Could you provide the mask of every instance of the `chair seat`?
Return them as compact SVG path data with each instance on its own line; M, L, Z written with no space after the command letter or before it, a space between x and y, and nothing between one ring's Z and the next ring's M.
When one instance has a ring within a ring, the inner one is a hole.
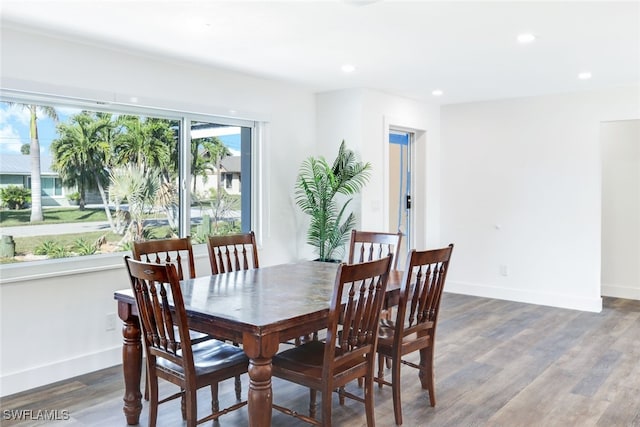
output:
M325 342L319 341L311 341L296 347L292 348L275 355L272 361L275 370L283 366L287 370L314 379L322 379L322 373ZM337 365L334 373L347 371L364 364L366 362L363 356L361 359L357 359L349 360L344 363ZM336 347L335 357L339 357L342 353L342 349Z
M274 366L285 365L287 370L296 371L314 377L320 377L322 369L325 343L320 341L311 341L306 343L279 353L273 358L272 362Z
M238 347L225 343L221 341L212 339L192 346L193 355L196 375L205 375L228 368L246 361L248 365L248 360L243 350ZM178 373L182 375L184 374L182 367L164 358L158 358L157 362L157 366L162 369ZM176 353L181 354L181 349Z

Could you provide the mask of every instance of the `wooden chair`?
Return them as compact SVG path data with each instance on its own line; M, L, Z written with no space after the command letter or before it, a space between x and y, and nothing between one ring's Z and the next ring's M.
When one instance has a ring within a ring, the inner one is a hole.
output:
M402 240L402 233L375 232L367 231L352 230L351 235L349 248L348 263L369 261L385 257L389 254L393 255L392 270L397 269L401 242Z
M253 268L259 268L257 246L254 231L248 233L224 235L212 235L208 237L207 241L212 274L216 274Z
M326 341L311 341L277 354L272 360L272 375L310 388L310 405L309 416L304 416L282 406L272 405L275 409L309 423L317 425L331 426L332 392L337 391L342 398L346 396L365 403L367 426L374 426L373 379L377 338L379 328L380 314L392 260L392 256L383 259L356 264L341 264L337 272L329 314ZM360 377L365 377L364 398L344 391L343 386L349 382ZM315 397L318 390L322 393L322 422L316 419Z
M381 321L377 351L379 356L377 376L374 380L382 387L383 383L392 387L395 420L397 425L402 425L400 370L401 363L419 369L423 387L428 389L431 406L435 406L434 357L435 336L440 303L453 248L453 243L447 247L439 249L422 251L411 250L404 272L396 318L394 322L386 320ZM406 355L420 350L427 366L423 367L402 359ZM384 358L391 359L392 380L389 382L384 380Z
M193 427L208 420L217 420L219 416L246 405L246 401L239 402L220 411L218 400L218 382L246 373L248 368L248 359L241 349L217 340L209 340L195 345L191 343L185 308L177 271L173 264L161 264L136 261L125 255L125 261L129 274L141 322L143 341L146 352L146 358L150 396L149 413L149 427L156 426L158 405L178 397L182 397L183 416L188 427ZM212 414L199 420L197 418L197 389L210 385L212 398ZM158 396L158 377L179 386L181 391L159 401ZM170 309L170 300L174 308Z
M362 231L353 229L351 233L348 260L349 263L369 261L387 256L391 253L393 257L392 266L392 270L396 270L399 257L402 238L402 233L379 232L369 231ZM390 319L391 314L390 309L397 304L397 299L393 299L385 298L381 317L384 319ZM357 383L362 387L362 381L360 378ZM388 368L392 365L388 361Z
M134 241L132 247L132 254L134 259L140 261L159 264L172 264L176 266L179 280L196 277L194 254L191 240L188 236L181 238L174 238L144 241ZM191 343L194 344L216 338L211 336L197 332L191 330ZM237 399L240 399L241 391L241 385L240 376L237 376L235 386ZM145 386L144 399L149 400L149 388L148 383Z
M195 267L192 244L189 236L182 238L176 238L133 242L132 250L133 258L140 261L146 262L174 264L176 266L179 280L196 277ZM186 269L188 274L184 275Z

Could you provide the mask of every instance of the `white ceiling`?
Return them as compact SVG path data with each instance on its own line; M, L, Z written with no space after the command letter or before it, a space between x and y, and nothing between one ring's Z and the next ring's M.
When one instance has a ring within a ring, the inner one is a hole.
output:
M97 43L212 66L228 68L255 75L300 83L319 91L359 87L371 88L417 99L444 104L595 89L640 83L640 1L555 2L413 1L382 0L374 1L193 1L181 0L159 1L66 1L2 0L2 25L67 37L93 44ZM515 37L524 31L537 35L536 41L527 45L518 44ZM342 73L341 66L346 63L354 64L357 70L350 74ZM589 80L578 80L577 74L588 70L594 77ZM445 94L437 98L432 95L433 89L441 89Z

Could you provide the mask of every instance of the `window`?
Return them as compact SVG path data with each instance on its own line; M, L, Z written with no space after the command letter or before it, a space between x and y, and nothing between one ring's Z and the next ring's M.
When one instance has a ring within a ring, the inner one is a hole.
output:
M26 261L46 257L63 257L128 250L132 241L191 235L195 243L204 242L207 235L251 230L251 186L245 185L243 193L233 187L233 174L224 172L223 162L233 165L250 176L252 148L253 122L231 120L209 116L190 117L185 113L118 106L98 106L81 102L62 102L40 96L31 99L27 96L1 100L0 105L0 154L3 158L0 177L23 177L11 180L3 178L0 187L6 187L11 182L23 182L17 187L31 188L33 177L31 168L32 148L29 121L35 114L40 158L40 176L41 200L29 200L22 209L1 211L0 224L5 234L18 233L12 226L29 222L32 210L42 208L44 224L86 221L97 224L92 232L60 234L48 233L38 236L13 235L16 245L16 260ZM3 205L17 207L15 203L2 200Z
M41 180L42 181L41 188L42 195L52 197L62 196L62 181L60 178L52 177L42 177Z

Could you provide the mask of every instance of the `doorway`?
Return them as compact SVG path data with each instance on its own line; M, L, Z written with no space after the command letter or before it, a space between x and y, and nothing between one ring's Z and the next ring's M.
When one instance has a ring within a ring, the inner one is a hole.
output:
M389 186L388 191L389 209L388 216L389 220L388 227L389 232L402 232L403 236L401 254L406 254L412 246L412 177L411 173L412 157L412 149L415 138L414 133L390 128L388 146L389 170ZM398 265L403 265L405 259L398 259Z

